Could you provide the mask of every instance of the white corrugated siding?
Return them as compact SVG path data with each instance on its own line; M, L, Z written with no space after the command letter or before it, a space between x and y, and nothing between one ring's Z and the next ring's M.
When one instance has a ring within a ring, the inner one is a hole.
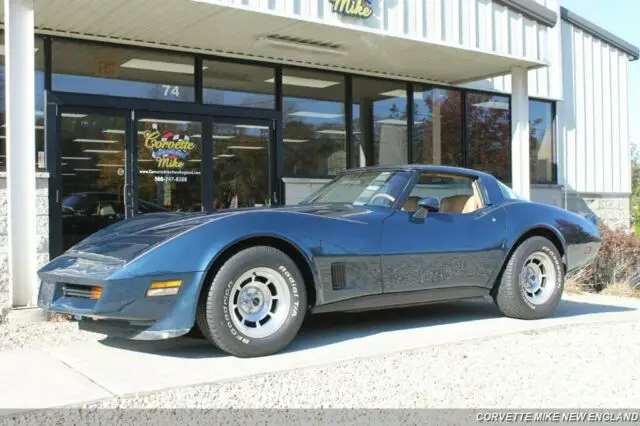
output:
M561 34L560 24L550 28L525 17L504 7L494 3L491 9L494 32L494 46L498 52L535 57L548 61L551 66L529 71L529 96L558 100L562 99ZM509 93L511 89L511 76L496 77L462 85L464 87ZM560 14L560 6L558 0L535 0L540 4Z
M297 18L308 19L331 25L368 28L377 30L383 34L393 35L463 47L481 49L485 51L525 57L540 60L547 60L546 49L541 49L537 45L540 40L539 33L548 31L547 27L524 19L520 13L507 12L506 8L490 0L379 0L374 3L374 15L367 19L351 18L332 13L332 4L327 0L219 0L215 3L244 7L259 11ZM558 0L546 0L552 8ZM507 25L511 20L516 25ZM533 28L526 28L525 23Z
M566 143L567 153L566 169L567 183L570 189L585 193L627 193L631 192L630 165L630 138L628 117L627 72L629 57L623 52L563 20L561 28L563 38L564 102L558 103L558 120L559 128L558 137L559 151ZM563 161L559 161L559 179L563 180Z

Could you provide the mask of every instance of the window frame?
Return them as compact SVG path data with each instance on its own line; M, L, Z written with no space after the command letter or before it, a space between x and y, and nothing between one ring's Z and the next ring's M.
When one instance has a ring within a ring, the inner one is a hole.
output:
M358 75L340 71L320 69L298 65L280 64L258 60L234 58L152 47L106 41L87 40L65 36L36 33L36 37L44 40L45 82L43 91L55 93L52 89L52 44L57 41L99 45L116 48L159 53L163 52L191 57L194 65L193 83L194 99L189 101L154 100L158 102L216 106L204 102L204 94L202 64L206 61L230 63L267 68L274 70L275 82L275 105L273 110L265 109L283 115L283 93L282 80L283 70L296 70L320 73L339 77L343 79L344 93L343 97L345 137L346 170L361 166L355 165L354 150L355 138L353 132L354 80L361 79L383 81L406 88L407 98L407 136L406 157L409 163L414 163L414 148L415 112L414 107L415 93L428 89L459 90L461 100L462 126L461 145L462 167L469 167L470 140L469 135L469 121L466 99L470 93L485 94L491 96L505 96L509 103L508 121L511 126L511 94L498 91L466 88L432 83L407 81L399 78L387 78L379 76ZM552 180L548 181L531 180L531 185L558 185L558 180L557 101L536 97L530 97L529 101L550 103L551 109ZM333 178L329 175L314 175L300 174L293 176L284 172L284 164L277 164L277 179L288 178L312 179L317 178ZM373 140L363 140L363 147L367 154L367 166L373 166L374 148ZM278 162L283 162L283 129L279 129L276 139ZM49 162L45 160L45 167L37 171L49 171ZM98 97L110 97L105 95L90 95ZM45 143L45 159L48 151Z
M394 210L400 212L406 212L402 208L423 174L433 174L449 176L460 179L466 179L471 181L471 185L474 195L479 203L478 208L472 212L468 213L442 212L436 212L438 213L450 215L467 215L478 212L486 208L491 204L487 197L486 191L483 190L482 179L480 176L452 171L422 170L418 169L414 171L414 175L407 185L401 197L398 197ZM416 212L409 212L410 214L414 214Z

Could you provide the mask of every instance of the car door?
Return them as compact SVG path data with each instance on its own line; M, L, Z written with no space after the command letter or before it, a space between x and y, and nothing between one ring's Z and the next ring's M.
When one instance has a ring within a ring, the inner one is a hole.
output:
M500 266L503 258L503 248L506 235L506 215L502 208L487 204L476 181L468 176L452 176L422 172L409 194L407 201L383 222L381 240L383 280L383 293L458 287L487 287ZM416 217L417 200L425 197L433 197L440 200L442 211L428 213L425 218Z

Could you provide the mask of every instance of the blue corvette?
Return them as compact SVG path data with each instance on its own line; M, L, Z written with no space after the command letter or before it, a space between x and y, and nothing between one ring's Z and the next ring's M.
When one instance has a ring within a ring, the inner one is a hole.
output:
M195 328L220 349L239 357L261 356L277 352L288 346L297 334L306 314L368 310L463 299L491 295L503 315L526 320L551 316L560 301L566 273L593 262L601 243L599 231L594 222L556 207L523 200L489 174L461 168L411 165L407 166L362 168L345 172L296 206L220 210L210 213L151 213L120 222L90 236L40 269L39 305L43 309L79 316L81 329L134 339L164 339L186 334Z

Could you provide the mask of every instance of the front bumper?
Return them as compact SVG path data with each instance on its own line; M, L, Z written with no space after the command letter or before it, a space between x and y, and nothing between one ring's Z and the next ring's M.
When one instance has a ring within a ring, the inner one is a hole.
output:
M197 302L200 286L204 277L204 272L187 273L144 277L134 277L116 280L93 278L89 275L82 277L51 274L42 274L37 306L47 311L73 315L81 320L79 325L81 329L100 333L115 337L143 340L157 340L175 337L188 333L194 325ZM152 281L181 280L182 284L178 293L174 296L147 297L146 293ZM83 296L82 287L89 289L94 286L102 286L102 292L98 300L92 300L88 295L90 291L84 292L88 296ZM75 291L68 291L71 284Z

